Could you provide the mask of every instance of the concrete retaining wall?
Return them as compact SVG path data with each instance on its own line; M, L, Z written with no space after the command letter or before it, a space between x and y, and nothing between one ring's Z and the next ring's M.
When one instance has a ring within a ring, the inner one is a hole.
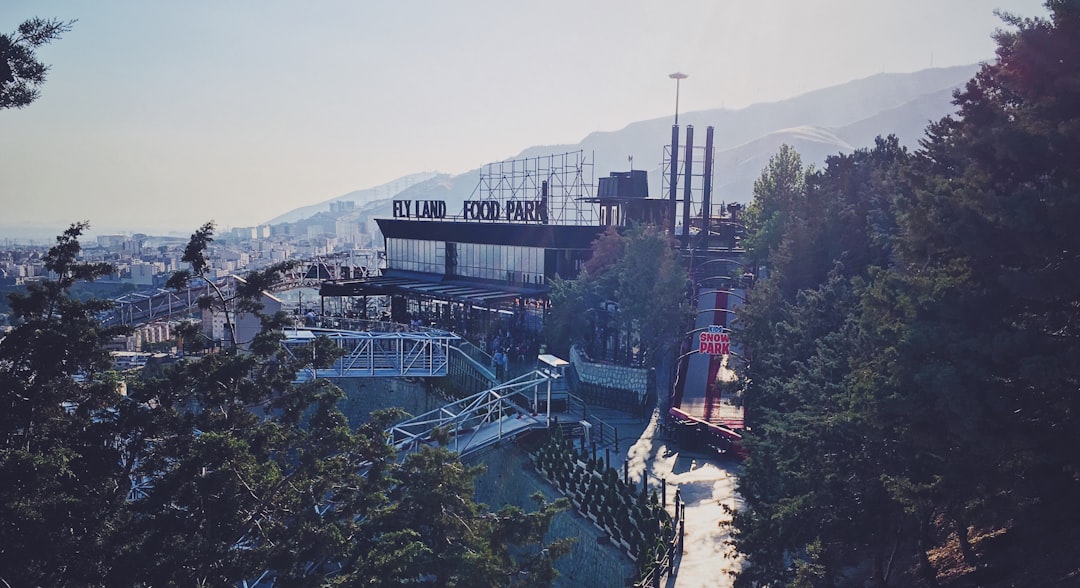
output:
M570 553L555 562L555 568L561 574L554 583L555 587L625 588L628 579L636 578L637 567L623 552L606 542L606 535L600 531L588 520L575 513L572 508L555 516L550 525L547 541L565 537L579 537ZM476 481L476 501L487 504L493 512L507 504L517 506L527 511L536 511L536 505L529 496L540 490L549 502L561 497L560 493L548 484L533 468L524 451L511 444L504 444L468 457L469 463L483 463L487 469Z
M345 398L339 403L339 407L345 415L351 427L370 420L370 413L376 410L397 407L404 409L410 415L419 415L437 408L447 402L432 395L428 394L422 381L412 381L402 378L341 378L333 380L345 393Z

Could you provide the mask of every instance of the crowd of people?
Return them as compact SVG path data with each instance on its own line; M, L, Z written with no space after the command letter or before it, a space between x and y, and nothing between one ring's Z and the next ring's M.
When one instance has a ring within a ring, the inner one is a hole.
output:
M511 361L523 363L537 355L539 344L536 336L527 332L520 332L516 334L510 329L496 331L491 338L482 337L480 341L480 347L492 357L492 366L496 371L496 376L501 382L509 377L509 368Z

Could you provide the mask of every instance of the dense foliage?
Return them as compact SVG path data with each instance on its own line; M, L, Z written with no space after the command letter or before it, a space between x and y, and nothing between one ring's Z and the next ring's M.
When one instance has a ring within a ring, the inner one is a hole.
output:
M133 379L110 371L110 359L102 347L119 329L102 329L94 317L108 305L99 301L80 302L67 295L72 284L109 273L109 265L79 263L79 237L86 225L78 223L61 236L48 255L46 266L60 277L31 287L26 295L12 297L16 326L0 343L0 582L4 586L234 586L269 579L282 586L373 585L409 582L447 586L549 585L553 577L552 558L565 550L543 552L545 531L558 506L541 502L535 513L508 506L494 513L473 500L474 467L466 467L447 449L429 447L398 460L383 434L395 413L376 413L369 422L352 430L337 407L342 391L325 379L293 384L299 365L278 343L285 315L260 315L264 326L247 351L234 347ZM230 306L261 314L256 298L259 285L270 279L273 269L251 274ZM193 237L189 257L197 274L213 225L206 225ZM297 355L318 362L333 360L317 349Z
M556 352L563 353L573 344L583 344L595 358L650 365L658 359L660 350L684 330L689 310L686 300L687 274L670 237L654 226L634 226L621 233L612 226L593 242L591 256L576 280L557 279L552 281L551 312L545 324L547 339Z
M936 568L931 555L949 546L958 553L954 568L1008 585L1058 583L1077 576L1074 527L1080 520L1080 462L1075 450L1080 444L1080 363L1080 235L1074 228L1080 211L1080 2L1051 0L1049 20L1005 17L1012 30L997 33L998 57L955 95L957 114L930 125L920 150L908 152L893 138L879 139L873 148L829 158L824 170L805 172L790 153L780 152L757 185L753 242L767 255L770 271L740 313L740 339L754 351L748 372L749 458L739 486L749 508L735 516L736 544L750 561L738 584L818 586L939 584L939 573L958 571ZM1027 542L1059 551L1054 562L1001 557L996 546Z

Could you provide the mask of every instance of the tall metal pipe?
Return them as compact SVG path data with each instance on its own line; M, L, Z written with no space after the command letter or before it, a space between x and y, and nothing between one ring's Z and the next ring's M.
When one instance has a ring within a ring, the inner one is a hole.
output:
M688 124L687 128L684 161L684 192L682 220L683 224L682 247L683 249L687 248L690 238L690 228L692 193L692 174L693 152L693 126Z
M712 184L713 162L714 127L708 125L707 130L704 161L704 175L702 209L702 230L704 234L704 244L706 249L708 248L711 225L711 196Z
M548 208L548 181L543 179L541 186L541 194L542 220L542 224L548 224L549 213Z
M671 155L670 168L669 191L668 224L669 233L674 236L675 232L677 193L679 127L677 124L672 127Z

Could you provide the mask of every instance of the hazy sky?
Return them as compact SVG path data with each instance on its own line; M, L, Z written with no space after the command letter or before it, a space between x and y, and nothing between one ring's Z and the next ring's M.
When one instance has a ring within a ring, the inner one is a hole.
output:
M673 115L676 85L667 75L678 70L690 75L681 85L680 112L773 101L874 74L972 63L993 59L992 32L1003 24L992 12L996 7L1023 16L1045 16L1041 0L619 0L305 1L1 0L0 31L9 33L30 16L78 20L71 32L38 52L51 69L40 99L25 109L0 111L0 239L38 227L53 235L75 220L90 220L95 232L191 230L210 218L222 227L254 225L296 208L424 170L458 173L514 156L528 146L577 142L594 130L617 130L635 121Z

